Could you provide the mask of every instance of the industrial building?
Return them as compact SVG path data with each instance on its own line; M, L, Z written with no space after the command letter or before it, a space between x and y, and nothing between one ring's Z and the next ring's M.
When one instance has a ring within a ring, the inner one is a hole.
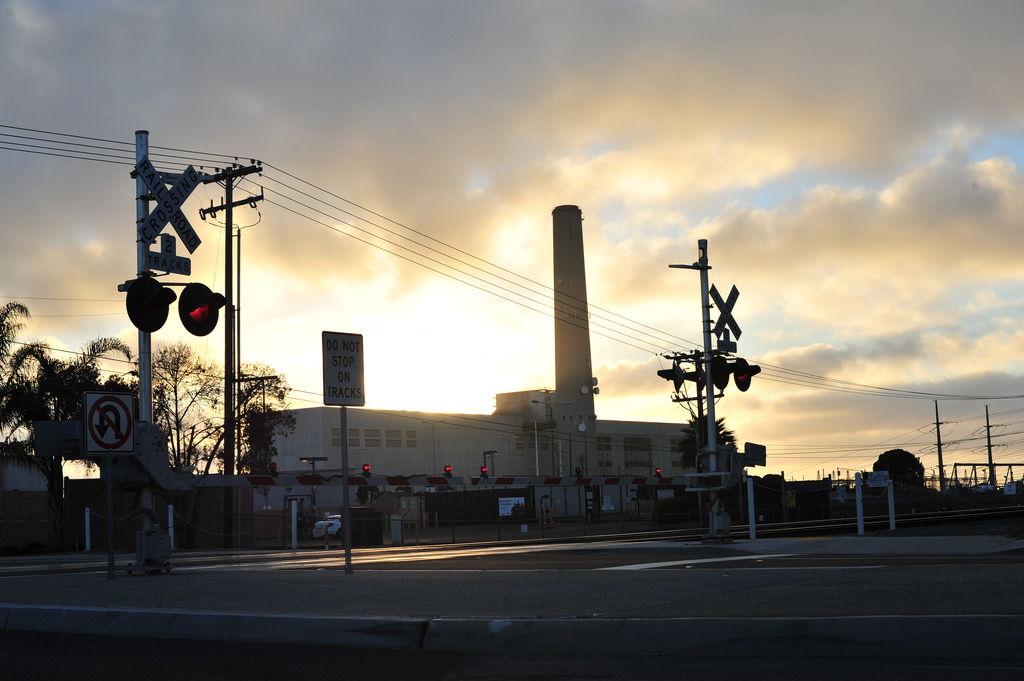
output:
M669 475L683 475L681 449L692 436L687 424L598 420L593 399L600 389L592 368L581 209L568 205L553 209L555 388L497 394L495 411L491 415L434 413L347 408L344 434L338 407L295 409L296 425L294 434L276 441L280 473L341 475L343 437L347 438L349 475L360 475L368 464L373 476L443 478L446 471L466 484L481 476L509 479L584 477L654 477L657 468ZM278 487L267 491L260 503L271 508L280 508L284 498L299 491ZM338 504L339 488L326 486L310 492L320 495L320 506Z

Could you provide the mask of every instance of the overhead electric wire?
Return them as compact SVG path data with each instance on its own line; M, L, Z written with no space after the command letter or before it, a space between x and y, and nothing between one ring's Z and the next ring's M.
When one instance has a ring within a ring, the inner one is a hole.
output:
M530 310L555 317L555 310L549 305L547 310L533 307L544 303L532 299L518 300L506 289L495 290L484 285L493 285L492 283L470 273L451 268L435 258L419 253L415 253L419 258L423 258L426 262L396 252L370 240L344 231L319 219L302 213L295 209L269 199L264 199L268 204L273 205L332 230L341 233L369 246L383 250L397 257L449 278ZM592 333L630 346L648 353L650 348L637 345L623 338L592 330L595 325L601 328L608 328L603 325L590 323ZM308 210L323 212L288 197L283 197L289 200L295 201ZM351 223L335 220L347 226L362 232L366 231ZM412 251L408 247L388 241L390 245L403 250ZM478 284L456 275L477 279ZM447 267L456 273L446 271L440 267ZM435 263L437 267L427 263ZM569 323L574 323L570 318Z
M267 162L264 167L274 169L286 176L309 186L316 190L419 236L432 242L440 244L460 255L485 264L489 267L528 283L533 287L541 289L539 292L501 276L502 281L528 290L532 293L554 294L553 288L512 271L500 265L482 259L454 246L445 243L422 232L349 200L337 194L306 181ZM593 310L606 313L625 320L631 325L651 330L658 335L695 346L695 343L628 318L588 302L587 306L589 315L603 318L603 315L594 315ZM484 270L460 258L453 258L456 262L480 271ZM371 223L382 229L386 228L340 208L345 213ZM585 303L582 299L563 293L565 298L578 303ZM322 203L326 202L298 189L292 189ZM395 232L387 230L391 233L400 236ZM614 320L609 319L613 324ZM432 248L437 252L442 252Z
M558 312L546 298L551 288L436 239L268 163L264 163L263 179L383 231L385 236L363 228L307 204L284 191L275 192L282 199L363 232L386 245L375 243L277 202L273 204L301 218L328 228L430 270L536 312L555 317ZM0 124L0 150L135 166L134 143ZM820 390L879 397L937 400L1000 400L1024 398L1024 395L998 396L935 393L867 385L774 366L760 361L763 380ZM590 324L608 332L596 331L592 333L643 351L660 355L680 345L699 347L696 343L636 321L590 303ZM251 156L219 154L151 145L150 156L183 169L188 165L229 166ZM374 217L442 246L459 255L450 255L434 247L400 234L350 210L315 196L275 177L274 172ZM406 250L436 267L397 252L391 248ZM399 244L386 234L414 243L415 248ZM429 253L454 261L454 265L441 261ZM465 267L485 274L487 278L471 273ZM480 267L462 258L469 258L484 265ZM527 283L510 280L505 274ZM23 135L2 131L15 130Z
M264 164L269 168L273 168L285 176L306 184L315 190L337 199L421 237L443 246L459 254L483 263L493 270L506 273L543 290L538 291L494 272L477 266L466 260L452 256L438 249L400 234L364 217L334 205L309 193L276 179L265 171L262 176L266 180L278 183L287 189L312 200L317 201L394 236L411 242L420 248L424 248L441 256L455 261L457 265L443 264L463 275L470 276L484 282L484 278L474 277L471 273L459 269L459 266L468 267L498 280L498 282L487 281L488 285L503 288L502 282L528 292L531 296L542 295L554 291L549 287L512 272L500 266L472 255L462 250L440 241L369 209L301 179L294 175L281 170L270 164ZM620 333L624 336L638 342L654 344L655 348L641 347L630 341L625 341L627 345L648 352L662 352L668 349L678 341L695 345L692 341L688 341L640 323L591 303L588 307L591 320L597 319L607 322L607 324L595 324L613 333ZM176 164L182 169L189 163L208 163L215 165L236 162L241 157L219 154L206 154L173 148L150 146L150 158L158 159L163 158L170 164ZM128 143L123 143L126 148L119 157L125 165L134 165L134 158L129 152ZM282 198L295 202L311 210L316 209L282 192L277 192ZM374 234L375 237L395 247L403 248L402 245L378 234ZM582 300L566 294L560 297L564 300L583 304ZM549 302L528 298L534 304L539 304L551 307ZM638 337L636 333L639 328L641 335L655 337L653 341ZM614 335L598 334L613 340L619 340ZM526 296L524 294L505 289L509 294ZM351 223L346 223L351 227L372 233ZM95 145L84 145L80 143L67 143L72 145L97 147ZM307 219L312 219L296 211L291 211ZM336 218L323 211L318 211L327 217ZM169 150L177 153L169 154L161 150ZM613 327L620 327L627 331L621 331ZM46 133L53 135L62 135L62 133ZM19 148L18 151L29 151L24 148ZM649 334L645 329L655 332ZM74 158L84 158L80 155ZM3 132L0 137L6 136ZM89 160L88 156L83 160ZM21 138L26 136L15 136Z

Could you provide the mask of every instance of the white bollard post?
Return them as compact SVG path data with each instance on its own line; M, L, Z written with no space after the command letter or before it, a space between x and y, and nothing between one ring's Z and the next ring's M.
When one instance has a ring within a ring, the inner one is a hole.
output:
M864 531L864 522L862 488L862 477L860 472L856 472L855 477L856 503L857 517L858 535L863 537Z
M90 507L85 507L85 553L91 553L91 511Z
M291 547L293 550L297 549L298 534L297 521L297 500L292 498L291 503Z
M752 478L748 477L746 479L747 486L748 506L749 528L749 539L756 539L756 513L754 501L754 488Z
M889 516L889 527L890 531L896 530L895 515L894 496L893 483L891 479L887 483L888 504Z
M169 546L173 551L174 543L174 508L173 504L168 504L168 517L167 522L169 542Z

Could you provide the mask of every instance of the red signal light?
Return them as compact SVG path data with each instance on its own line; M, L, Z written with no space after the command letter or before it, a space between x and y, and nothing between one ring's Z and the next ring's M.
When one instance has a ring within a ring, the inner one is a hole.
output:
M210 313L210 308L209 304L204 302L198 307L187 313L195 322L200 323L206 321Z
M179 316L183 325L192 335L203 336L207 335L213 331L217 324L219 316L218 310L226 305L226 298L221 294L213 292L205 285L198 283L188 283L179 298Z

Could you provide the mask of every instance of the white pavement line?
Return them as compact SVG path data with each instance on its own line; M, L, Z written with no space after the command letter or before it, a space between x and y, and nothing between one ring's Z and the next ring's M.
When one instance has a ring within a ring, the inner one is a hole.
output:
M725 562L747 561L761 559L787 557L799 554L753 554L738 556L714 558L681 560L627 565L598 568L596 570L641 570L682 565Z

